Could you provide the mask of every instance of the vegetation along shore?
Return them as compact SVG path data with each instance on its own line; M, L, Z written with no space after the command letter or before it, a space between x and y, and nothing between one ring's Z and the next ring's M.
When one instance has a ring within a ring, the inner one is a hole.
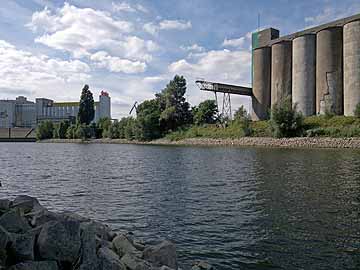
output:
M131 116L116 120L105 118L100 119L97 123L92 122L94 112L92 95L88 87L84 87L81 97L79 114L76 121L72 123L65 121L56 124L46 121L40 123L37 129L37 139L49 142L79 142L110 143L167 144L204 145L226 145L280 147L359 148L360 132L360 105L357 106L353 116L336 116L332 110L327 111L324 115L305 117L297 110L297 106L292 104L290 97L285 97L273 106L269 113L268 121L251 121L249 114L242 106L235 112L233 118L229 119L220 114L215 100L205 100L197 106L192 106L185 100L186 88L186 81L184 77L176 75L166 86L163 90L156 94L154 99L143 101L136 109L136 117Z

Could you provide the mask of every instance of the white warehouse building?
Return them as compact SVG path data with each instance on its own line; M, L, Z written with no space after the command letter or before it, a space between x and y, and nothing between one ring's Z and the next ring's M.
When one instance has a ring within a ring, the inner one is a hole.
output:
M53 100L44 98L36 98L35 102L28 101L26 97L20 96L13 100L0 100L0 128L11 128L16 127L35 128L39 122L47 120L58 122L65 120L75 121L79 110L79 102L54 102ZM102 90L98 101L94 103L95 114L93 122L97 122L99 119L107 117L111 119L111 99L108 93Z

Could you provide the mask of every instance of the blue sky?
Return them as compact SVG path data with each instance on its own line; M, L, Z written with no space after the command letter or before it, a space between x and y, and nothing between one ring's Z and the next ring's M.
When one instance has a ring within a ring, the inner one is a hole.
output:
M250 85L251 50L250 45L251 32L258 28L258 13L262 27L277 27L283 35L360 12L360 2L355 0L334 1L328 0L297 1L283 0L272 1L210 0L155 0L151 1L91 0L48 1L44 0L1 0L0 5L0 99L24 95L32 99L36 97L47 97L60 101L79 100L81 88L85 83L90 85L96 99L101 90L108 90L112 98L112 109L113 117L118 118L126 115L135 101L139 102L153 97L154 93L160 91L175 74L184 75L188 82L187 98L193 105L213 96L208 93L200 92L194 83L195 78L245 85ZM249 109L250 103L248 97L233 97L234 107L244 104Z

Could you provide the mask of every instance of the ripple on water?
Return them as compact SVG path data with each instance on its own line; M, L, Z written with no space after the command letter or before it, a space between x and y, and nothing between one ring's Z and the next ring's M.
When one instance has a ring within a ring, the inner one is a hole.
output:
M172 240L177 244L180 263L186 268L193 261L199 259L207 260L219 269L354 269L359 266L359 230L360 153L356 151L336 150L297 150L248 148L194 147L165 147L126 145L30 144L0 144L3 150L0 156L0 180L4 184L0 192L2 197L13 197L18 194L28 194L38 197L43 204L53 210L71 210L109 224L119 230L132 230L135 234L151 243L167 238Z

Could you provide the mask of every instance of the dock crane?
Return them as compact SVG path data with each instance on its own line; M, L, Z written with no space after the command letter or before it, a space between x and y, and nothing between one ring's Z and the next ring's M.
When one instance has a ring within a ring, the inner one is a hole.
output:
M134 109L135 109L136 114L138 112L138 108L137 103L138 103L136 100L135 102L131 109L129 113L131 115Z

